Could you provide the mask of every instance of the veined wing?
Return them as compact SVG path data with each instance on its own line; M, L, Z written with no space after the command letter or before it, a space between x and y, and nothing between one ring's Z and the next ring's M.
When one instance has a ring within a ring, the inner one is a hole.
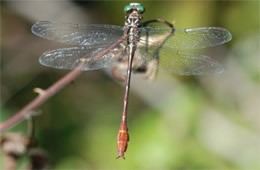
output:
M40 37L71 45L88 46L100 46L104 45L111 44L120 38L123 34L123 27L118 26L114 25L98 25L92 24L88 25L82 24L75 24L65 23L53 21L39 21L33 25L31 29L34 34Z
M41 57L40 55L39 61L42 65L59 69L73 69L77 67L80 63L84 61L84 63L85 63L81 70L95 70L109 67L113 65L115 61L117 61L119 57L123 56L124 54L124 49L119 47L112 50L105 55L100 58L96 59L95 56L106 48L102 47L94 47L78 46L80 47L63 48L50 51L43 53Z
M168 36L170 36L168 38L163 45L171 48L178 49L199 49L204 48L211 47L223 44L231 40L233 38L232 37L231 33L227 30L223 28L217 27L212 27L190 28L184 29L178 28L177 27L171 35L171 29L168 27L144 27L142 28L141 29L141 34L142 36L140 41L144 43L144 42L148 42L150 44L147 46L156 46L160 45L163 40Z
M143 58L142 60L146 63L147 63L152 60L155 59L159 61L158 66L162 69L167 71L168 72L180 75L200 75L219 74L223 72L224 68L222 64L218 61L208 56L196 53L186 52L175 50L174 48L170 48L166 46L159 49L159 50L155 48L149 48L149 49L142 47L144 46L139 46L139 48L137 48L137 53L139 58Z

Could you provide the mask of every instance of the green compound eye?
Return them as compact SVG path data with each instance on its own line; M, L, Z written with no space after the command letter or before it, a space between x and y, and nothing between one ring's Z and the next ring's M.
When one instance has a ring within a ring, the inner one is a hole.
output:
M132 9L132 6L128 5L126 7L125 5L124 11L125 13L129 13Z
M145 9L142 5L139 5L136 7L139 12L140 10L140 13L142 13L146 10Z

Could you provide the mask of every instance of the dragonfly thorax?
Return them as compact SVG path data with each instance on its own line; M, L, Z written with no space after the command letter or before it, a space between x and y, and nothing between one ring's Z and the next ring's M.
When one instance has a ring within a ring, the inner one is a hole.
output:
M132 11L132 13L128 16L126 17L125 26L126 27L140 27L141 25L142 16L136 11Z

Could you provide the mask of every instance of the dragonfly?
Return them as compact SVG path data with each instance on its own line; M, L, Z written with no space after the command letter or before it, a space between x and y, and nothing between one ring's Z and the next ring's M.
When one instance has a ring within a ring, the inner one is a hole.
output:
M146 9L139 3L131 3L125 6L124 11L126 15L124 26L111 25L105 24L75 24L52 21L39 21L32 26L32 33L40 37L70 45L73 47L61 48L45 52L40 56L39 61L42 65L58 69L74 69L78 67L85 71L101 69L112 67L115 74L124 72L121 77L125 82L125 90L121 120L119 131L117 137L117 149L118 153L117 158L121 158L125 159L124 155L127 149L129 138L127 123L127 111L129 96L131 73L140 70L145 70L147 77L152 79L156 73L158 68L179 75L197 75L218 74L224 71L223 65L215 59L202 54L196 53L191 50L201 49L212 47L226 43L232 39L232 35L227 29L219 27L181 28L175 28L173 24L165 20L159 19L142 22L142 15ZM123 71L117 66L123 63L127 63ZM151 24L157 22L163 24L163 26L156 26Z

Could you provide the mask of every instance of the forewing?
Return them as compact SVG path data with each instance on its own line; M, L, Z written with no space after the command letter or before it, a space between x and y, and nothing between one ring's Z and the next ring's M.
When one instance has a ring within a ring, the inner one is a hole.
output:
M105 48L83 47L73 47L69 48L66 48L56 49L52 51L45 52L39 59L40 64L50 67L60 69L73 69L77 67L80 63L84 61L84 62L85 63L81 70L95 70L105 68L112 66L114 62L119 58L124 51L120 48L115 48L100 58L96 58L96 55L105 49Z
M230 32L224 28L214 27L189 28L185 29L177 28L171 33L171 29L168 27L145 27L141 29L141 34L142 36L140 41L143 43L148 42L150 47L151 46L158 46L165 40L164 46L167 46L171 48L178 49L199 49L204 48L211 47L223 44L231 40L232 36Z
M65 23L53 21L39 21L33 25L31 29L34 34L40 37L71 45L88 46L96 46L96 45L100 46L104 45L111 44L120 38L123 34L123 28L119 26L111 25L98 25L92 24L88 25L80 24L75 24Z

